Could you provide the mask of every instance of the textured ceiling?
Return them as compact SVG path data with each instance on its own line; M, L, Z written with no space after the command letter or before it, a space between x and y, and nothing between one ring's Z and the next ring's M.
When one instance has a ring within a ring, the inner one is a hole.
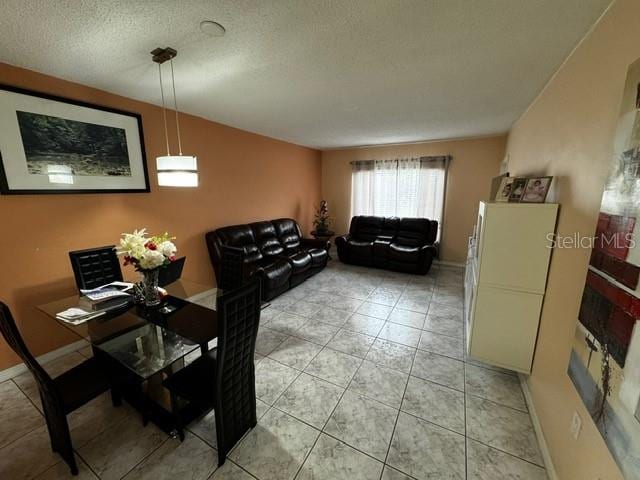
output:
M2 0L0 19L0 60L152 103L160 103L156 68L148 53L157 46L171 46L179 50L175 65L179 105L181 110L236 127L304 145L323 148L472 136L506 132L606 7L610 0L140 0ZM205 19L217 20L228 28L224 38L208 37L198 30L200 21Z

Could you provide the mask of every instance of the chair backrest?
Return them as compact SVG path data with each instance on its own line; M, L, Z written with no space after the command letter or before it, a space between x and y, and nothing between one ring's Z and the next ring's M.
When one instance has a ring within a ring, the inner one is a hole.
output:
M59 400L59 396L55 387L53 381L49 375L33 356L26 346L14 320L10 310L6 304L0 302L0 331L8 344L12 349L22 360L31 372L35 379L43 396L50 400Z
M242 286L244 279L243 271L244 257L244 251L243 249L221 245L221 251L222 253L216 276L218 287L223 290L232 290Z
M244 286L226 293L218 298L217 311L219 325L218 330L218 341L216 387L216 410L222 414L216 414L216 426L218 433L218 448L228 452L248 429L252 428L256 422L255 380L254 355L260 315L260 282L255 280Z
M180 279L181 277L184 266L187 257L180 257L170 263L165 267L160 269L159 272L158 284L161 288Z
M116 281L123 281L122 273L114 245L69 252L69 255L78 289L91 289Z

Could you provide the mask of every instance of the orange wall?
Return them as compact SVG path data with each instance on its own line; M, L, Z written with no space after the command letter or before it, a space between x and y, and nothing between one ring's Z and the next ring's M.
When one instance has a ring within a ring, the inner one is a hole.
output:
M453 159L449 169L443 226L443 234L440 253L441 260L453 262L464 262L466 258L468 238L476 221L479 200L485 200L489 198L491 179L498 174L500 165L503 160L506 140L505 135L483 138L376 146L322 151L322 196L328 201L331 215L334 220L333 229L339 234L346 233L349 229L351 200L351 161L360 160L392 159L400 157L436 155L452 155Z
M36 310L35 306L73 293L75 288L67 251L116 243L121 233L145 226L152 232L168 231L177 237L179 254L188 256L183 277L201 283L214 284L214 278L207 254L203 235L206 231L225 225L288 216L297 218L306 232L310 231L314 205L320 198L321 161L318 151L236 129L193 116L183 115L180 119L184 151L198 156L200 186L196 189L158 188L156 179L154 158L165 153L161 111L158 107L30 71L0 63L0 83L12 85L130 111L142 114L151 193L143 194L0 196L0 217L3 223L0 238L0 299L11 307L28 345L37 356L78 339ZM17 359L4 342L0 339L0 370L17 363Z
M605 178L612 162L613 138L628 66L640 56L640 31L637 20L640 16L640 3L636 0L617 0L600 22L564 65L539 97L513 127L508 140L509 170L516 174L542 173L556 176L555 200L561 204L557 233L564 235L581 234L589 237L594 234ZM558 475L560 479L619 479L621 475L566 372L590 254L590 249L556 249L553 254L532 375L528 381L535 405ZM569 427L574 410L583 418L583 430L576 442L570 434Z

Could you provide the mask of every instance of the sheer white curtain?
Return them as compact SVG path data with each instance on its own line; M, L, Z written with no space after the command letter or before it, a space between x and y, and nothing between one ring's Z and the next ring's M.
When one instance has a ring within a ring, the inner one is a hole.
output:
M352 215L365 215L411 217L423 217L438 221L440 236L444 206L447 168L450 160L450 156L439 156L437 157L407 158L391 160L376 160L352 162L352 188L351 211Z

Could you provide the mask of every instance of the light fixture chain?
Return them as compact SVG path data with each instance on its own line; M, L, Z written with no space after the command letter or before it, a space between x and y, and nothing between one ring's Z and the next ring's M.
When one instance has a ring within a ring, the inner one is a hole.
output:
M175 88L175 81L174 74L173 61L171 57L170 62L172 81L173 94L174 100L174 105L176 121L176 125L177 135L178 141L179 155L182 155L181 139L179 121L178 109L176 93Z
M162 73L162 67L160 63L158 63L159 72L160 88L161 95L162 109L164 124L165 139L166 143L167 152L167 156L170 156L170 150L168 136L167 118L166 113L165 101L163 88Z

